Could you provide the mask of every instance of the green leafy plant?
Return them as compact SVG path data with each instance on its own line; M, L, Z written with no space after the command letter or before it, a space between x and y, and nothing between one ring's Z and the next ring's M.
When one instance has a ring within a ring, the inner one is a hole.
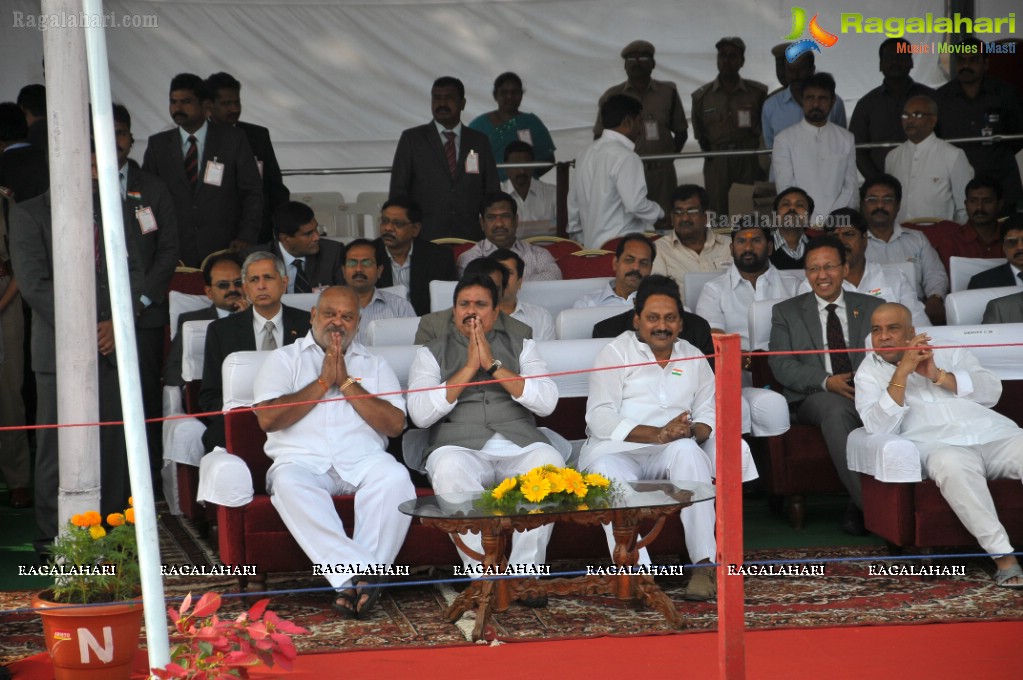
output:
M54 601L65 604L85 604L124 601L137 597L141 591L134 521L134 509L130 507L122 513L110 513L105 520L110 529L105 528L100 513L92 511L74 515L69 521L65 531L58 536L51 548L49 572L56 577L52 591Z

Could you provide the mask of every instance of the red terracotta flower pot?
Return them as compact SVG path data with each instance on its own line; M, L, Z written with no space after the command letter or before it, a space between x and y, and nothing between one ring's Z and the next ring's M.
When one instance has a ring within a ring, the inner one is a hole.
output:
M143 611L142 602L81 607L72 607L49 600L50 591L43 591L32 596L32 605L42 618L46 647L53 664L55 680L129 680L132 662L138 648Z

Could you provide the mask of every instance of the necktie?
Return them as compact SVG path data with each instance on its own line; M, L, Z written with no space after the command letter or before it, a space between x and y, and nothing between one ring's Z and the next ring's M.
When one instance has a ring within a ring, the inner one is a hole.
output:
M198 180L198 160L197 141L195 135L190 135L187 140L189 144L184 160L184 165L187 177L193 189L197 186Z
M264 332L261 346L261 350L273 350L278 348L277 343L274 336L275 324L271 321L267 321L264 327Z
M312 289L311 285L306 276L304 269L303 258L294 259L294 264L296 271L296 276L294 286L294 293L311 293Z
M837 304L829 304L825 307L828 313L827 322L827 333L828 349L833 350L843 350L847 349L840 321L836 313ZM830 354L832 374L836 375L851 372L852 368L848 352L835 352Z
M445 153L450 174L454 176L456 172L457 162L457 156L455 144L455 140L456 136L454 132L448 131L444 131L443 134L447 140L444 146Z

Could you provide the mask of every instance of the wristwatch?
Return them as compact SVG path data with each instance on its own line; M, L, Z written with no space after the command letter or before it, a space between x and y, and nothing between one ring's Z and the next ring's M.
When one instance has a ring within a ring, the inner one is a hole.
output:
M490 366L486 371L487 375L493 376L498 369L502 368L503 364L500 360L494 359L492 364Z

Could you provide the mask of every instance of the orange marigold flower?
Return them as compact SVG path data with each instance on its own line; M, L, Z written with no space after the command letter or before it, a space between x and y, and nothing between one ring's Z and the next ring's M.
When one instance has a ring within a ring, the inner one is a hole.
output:
M84 528L88 526L85 518L83 514L75 514L70 519L71 523L78 527Z
M125 522L125 516L120 513L112 513L107 516L106 520L107 524L113 527L122 526Z
M83 516L85 522L85 526L99 526L102 522L102 517L99 512L90 510L84 513Z
M89 532L91 536L94 540L98 540L106 535L106 531L102 526L98 525L94 525L89 527Z
M126 509L124 513L125 520L130 524L134 524L135 522L134 508L130 508Z
M128 500L128 505L133 507L133 496L130 496Z

